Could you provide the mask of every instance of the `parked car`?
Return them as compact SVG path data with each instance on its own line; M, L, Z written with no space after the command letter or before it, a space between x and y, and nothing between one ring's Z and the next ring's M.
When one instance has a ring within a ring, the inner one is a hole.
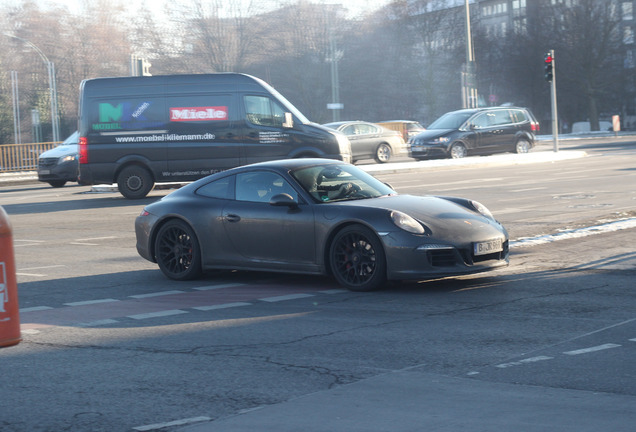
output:
M352 162L360 160L373 158L379 163L384 163L389 161L394 154L406 153L405 142L398 132L390 130L376 124L362 121L345 121L324 124L326 127L337 130L345 134L348 138L351 144Z
M417 280L482 272L509 265L508 233L482 204L465 198L400 195L387 185L356 166L339 161L320 159L288 159L244 166L209 176L188 185L145 207L135 222L138 254L157 264L166 277L176 280L197 279L205 270L224 269L288 272L309 274L332 275L342 286L355 291L367 291L379 288L388 280Z
M38 180L49 183L52 187L62 187L68 182L77 182L79 170L78 151L79 131L72 134L58 146L39 155L38 162Z
M424 159L436 157L445 157L460 158L473 154L485 154L501 152L509 152L526 153L535 145L535 135L539 130L539 124L533 114L527 108L509 107L491 107L487 108L465 109L447 113L428 126L427 130L418 134L410 140L409 145L410 156L416 159Z
M419 133L426 129L419 123L415 121L405 120L393 120L391 121L386 121L378 122L377 124L391 130L394 130L400 132L404 140L407 141Z

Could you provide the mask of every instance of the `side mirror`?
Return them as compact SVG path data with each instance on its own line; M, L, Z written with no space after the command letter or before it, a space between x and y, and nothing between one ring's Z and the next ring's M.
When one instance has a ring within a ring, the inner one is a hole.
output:
M278 207L288 207L292 209L298 208L298 204L289 194L285 193L281 193L273 196L269 202L270 205Z
M289 128L289 129L293 128L294 124L293 123L293 117L291 113L289 112L285 112L285 120L283 124L282 123L283 128Z

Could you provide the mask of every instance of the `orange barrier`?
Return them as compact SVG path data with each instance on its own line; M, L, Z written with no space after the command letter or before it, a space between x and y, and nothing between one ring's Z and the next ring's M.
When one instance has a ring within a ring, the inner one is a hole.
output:
M18 300L14 250L13 246L12 229L7 214L0 205L0 347L4 347L18 344L21 340Z

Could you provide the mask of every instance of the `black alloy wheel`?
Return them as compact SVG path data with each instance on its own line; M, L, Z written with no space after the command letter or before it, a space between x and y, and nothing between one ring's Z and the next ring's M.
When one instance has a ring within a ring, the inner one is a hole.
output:
M190 280L198 278L202 272L200 247L196 235L190 226L181 220L176 219L168 222L163 225L158 232L155 244L155 256L160 269L169 278L175 280Z
M375 234L369 229L360 225L352 225L342 229L334 238L330 246L329 263L332 274L340 284L353 291L371 291L379 288L386 283L386 264L384 251L381 243Z

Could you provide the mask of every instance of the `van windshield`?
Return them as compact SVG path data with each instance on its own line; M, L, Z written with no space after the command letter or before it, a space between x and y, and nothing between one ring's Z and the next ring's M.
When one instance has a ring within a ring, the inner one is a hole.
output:
M282 103L287 110L293 114L301 123L306 124L311 122L292 104L285 97L272 87L260 79L255 78L260 81L262 85Z

